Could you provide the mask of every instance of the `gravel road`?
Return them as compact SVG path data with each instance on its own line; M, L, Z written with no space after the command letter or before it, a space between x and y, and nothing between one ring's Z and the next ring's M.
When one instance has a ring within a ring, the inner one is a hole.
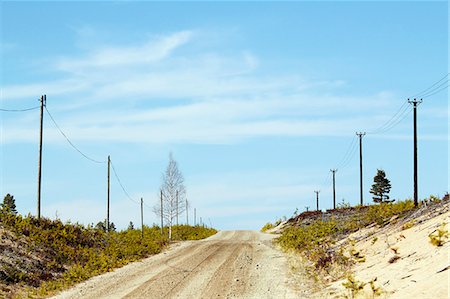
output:
M273 235L265 234L255 231L222 231L205 240L181 242L173 245L169 250L139 262L133 263L109 273L95 277L68 290L53 298L186 298L294 298L299 297L289 285L287 260L283 254L271 246Z

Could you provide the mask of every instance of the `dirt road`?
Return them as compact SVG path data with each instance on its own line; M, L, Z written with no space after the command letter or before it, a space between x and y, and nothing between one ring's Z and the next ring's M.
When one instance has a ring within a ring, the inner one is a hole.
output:
M112 272L91 279L55 297L56 298L226 298L297 298L300 297L290 288L288 280L288 267L286 259L283 254L271 246L272 235L265 234L255 231L222 231L206 240L184 242L176 244L166 252L148 258L141 262L134 263Z

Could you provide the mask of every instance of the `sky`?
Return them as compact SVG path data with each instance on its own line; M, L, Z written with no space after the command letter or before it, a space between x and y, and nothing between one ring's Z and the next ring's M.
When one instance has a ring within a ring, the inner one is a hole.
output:
M316 207L314 190L319 190L319 209L333 208L331 170L336 168L336 202L359 204L359 148L355 132L368 132L363 138L364 203L372 204L370 188L377 169L384 169L392 185L390 198L403 200L413 196L413 170L412 109L406 99L423 96L423 102L418 106L419 198L435 195L442 196L449 190L449 165L448 46L449 10L447 1L392 1L192 2L38 2L1 1L0 6L1 28L0 109L24 109L39 106L39 96L46 94L48 111L71 142L90 159L103 162L110 156L120 183L112 172L110 219L120 228L126 228L129 222L140 223L140 197L144 200L144 223L151 225L160 221L151 208L157 204L162 177L171 151L184 176L190 206L189 217L192 224L194 207L205 224L220 229L260 229L265 223ZM73 149L45 111L42 174L42 216L86 224L98 222L106 218L107 164L92 162ZM19 213L36 215L39 126L39 109L22 112L0 111L0 192L14 195Z

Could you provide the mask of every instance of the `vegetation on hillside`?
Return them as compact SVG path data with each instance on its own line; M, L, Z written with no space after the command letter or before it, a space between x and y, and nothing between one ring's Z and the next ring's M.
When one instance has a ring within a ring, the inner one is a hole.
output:
M347 244L348 246L337 245L337 242L347 236L351 233L370 225L374 225L383 226L393 221L397 221L401 218L411 214L415 209L413 200L407 200L394 203L381 202L379 205L363 206L359 206L352 208L342 208L331 211L332 216L327 218L318 217L309 219L306 222L301 216L299 222L293 224L284 230L280 237L275 240L283 249L290 251L292 250L300 254L306 265L306 272L312 274L313 278L320 279L326 277L333 280L342 278L349 274L350 267L356 263L365 261L364 256L353 248L352 244ZM431 197L432 201L440 201L435 197Z
M159 252L169 243L166 227L162 236L159 226L150 227L144 226L144 238L141 230L131 229L118 232L107 232L90 226L86 227L79 224L63 223L59 220L40 219L30 216L25 217L11 213L0 212L0 231L2 258L0 262L0 297L40 297L68 287L91 277ZM205 238L216 233L215 229L198 226L179 225L172 227L174 240L195 240Z

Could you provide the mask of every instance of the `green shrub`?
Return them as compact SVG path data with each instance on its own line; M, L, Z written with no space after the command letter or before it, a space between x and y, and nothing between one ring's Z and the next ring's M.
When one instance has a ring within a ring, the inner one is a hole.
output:
M264 232L268 230L273 228L275 226L271 223L270 222L266 223L261 229L261 232Z
M143 238L141 230L130 229L119 232L107 232L78 224L63 223L59 220L52 220L44 218L38 219L32 216L23 217L19 215L7 214L0 217L0 224L9 230L18 237L27 240L28 251L45 255L46 261L36 269L31 269L25 272L19 269L19 265L7 268L4 275L9 279L3 283L10 284L19 284L26 287L27 296L45 296L63 288L69 287L76 283L83 281L91 277L160 252L168 243L166 227L162 235L159 227L144 227ZM198 226L179 225L173 227L173 240L196 240L208 237L216 233L215 229Z
M348 251L343 249L345 245L335 246L336 242L340 240L349 234L374 223L381 225L386 225L394 216L399 217L403 217L409 214L414 208L414 202L409 200L392 203L383 203L366 207L360 206L353 208L353 214L343 217L331 217L327 221L319 219L297 224L299 226L293 226L289 227L283 231L280 237L274 240L285 250L293 250L299 253L312 263L314 270L330 272L332 267L337 267L342 269L337 271L342 278L351 264L358 262L364 262L366 258L358 251L354 250L353 244ZM335 209L337 215L345 209L347 212L351 209L347 208ZM372 245L376 242L378 238L373 238Z
M444 221L437 230L429 235L430 241L430 243L436 246L441 246L445 243L449 236L449 233L447 229L445 228L446 224Z

